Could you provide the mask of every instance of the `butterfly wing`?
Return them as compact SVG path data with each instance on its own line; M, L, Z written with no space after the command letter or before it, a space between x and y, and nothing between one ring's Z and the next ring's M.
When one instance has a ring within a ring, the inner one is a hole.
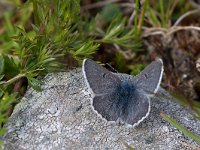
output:
M120 110L117 105L117 100L118 102L119 98L116 94L112 94L111 92L111 94L95 96L93 99L92 105L95 111L99 114L100 114L100 116L104 118L108 121L117 121L118 117L119 119L120 114Z
M121 82L120 78L110 72L106 69L99 65L94 61L87 59L86 58L83 62L83 71L84 77L86 80L89 86L95 95L101 94L112 93L116 86L120 84Z
M94 61L86 59L83 64L83 73L86 80L89 86L95 95L92 102L92 106L96 112L104 118L109 121L117 121L119 120L125 123L129 124L133 126L138 125L142 120L148 116L150 109L150 105L149 98L143 90L139 90L136 88L143 88L148 89L149 81L146 76L150 77L149 79L153 81L151 76L155 71L151 72L155 67L157 63L150 64L150 67L145 68L145 69L139 76L135 77L137 82L130 82L130 80L124 81L122 82L119 77L111 73L110 72L94 62ZM157 85L160 81L153 86L153 91L155 91Z
M120 95L116 94L102 95L94 97L93 102L93 106L95 111L96 110L98 114L99 114L104 118L109 121L115 121L120 120L120 122L122 122L133 126L133 127L137 125L147 117L150 111L150 105L149 96L148 98L145 94L138 92L140 91L136 91L132 93L132 96L127 99L128 98L124 98Z
M148 92L151 93L156 93L160 85L161 79L162 79L163 69L163 63L161 59L158 59L154 61L149 65L138 75L137 75L134 79L136 83L138 88L141 89L142 89L148 93Z

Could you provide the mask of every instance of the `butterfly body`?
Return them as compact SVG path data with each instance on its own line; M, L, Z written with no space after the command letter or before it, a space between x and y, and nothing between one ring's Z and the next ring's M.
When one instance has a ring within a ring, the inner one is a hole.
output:
M137 125L147 117L150 111L150 97L147 91L154 93L156 92L160 83L162 72L163 71L162 66L162 61L158 60L157 62L154 62L153 66L158 65L159 69L151 68L146 68L147 72L141 72L141 74L135 77L125 74L112 73L107 70L94 62L94 61L86 59L83 64L83 71L84 77L89 88L94 96L92 100L92 107L97 114L108 121L114 121L114 122L126 124L133 127ZM156 71L158 77L153 77L152 71L154 72ZM155 80L158 83L153 83L149 85L146 85ZM142 83L147 81L147 84ZM148 89L149 86L152 89ZM147 73L150 72L150 74Z

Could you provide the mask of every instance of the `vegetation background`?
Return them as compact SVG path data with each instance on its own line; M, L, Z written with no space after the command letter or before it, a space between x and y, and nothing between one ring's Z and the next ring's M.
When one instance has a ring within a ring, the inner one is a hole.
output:
M93 0L1 0L0 3L0 135L6 134L4 125L12 113L14 106L18 103L29 85L40 92L41 90L38 85L43 81L40 79L48 73L58 71L65 71L68 69L79 66L84 58L91 58L102 63L108 63L118 70L118 72L122 72L134 75L138 74L146 65L157 57L163 58L165 71L162 86L174 95L178 99L173 99L188 109L200 120L200 0ZM194 133L191 132L174 120L165 114L161 113L163 117L187 136L200 143L200 137Z

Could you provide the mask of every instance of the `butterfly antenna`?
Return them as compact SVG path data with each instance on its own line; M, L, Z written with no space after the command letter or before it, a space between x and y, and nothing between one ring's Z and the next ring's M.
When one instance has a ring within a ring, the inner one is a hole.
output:
M110 67L112 72L117 73L118 73L118 71L108 63L105 64Z

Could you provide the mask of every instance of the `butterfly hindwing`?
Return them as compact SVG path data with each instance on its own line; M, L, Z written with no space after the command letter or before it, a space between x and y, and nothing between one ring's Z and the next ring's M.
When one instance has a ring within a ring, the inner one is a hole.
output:
M140 91L134 91L130 94L132 94L132 96L128 96L128 98L124 98L120 95L115 93L111 93L107 95L105 95L95 96L92 104L95 111L108 121L116 121L121 120L119 121L133 126L134 126L138 124L145 118L148 116L150 110L150 106L149 97L148 97L143 93L138 92Z

